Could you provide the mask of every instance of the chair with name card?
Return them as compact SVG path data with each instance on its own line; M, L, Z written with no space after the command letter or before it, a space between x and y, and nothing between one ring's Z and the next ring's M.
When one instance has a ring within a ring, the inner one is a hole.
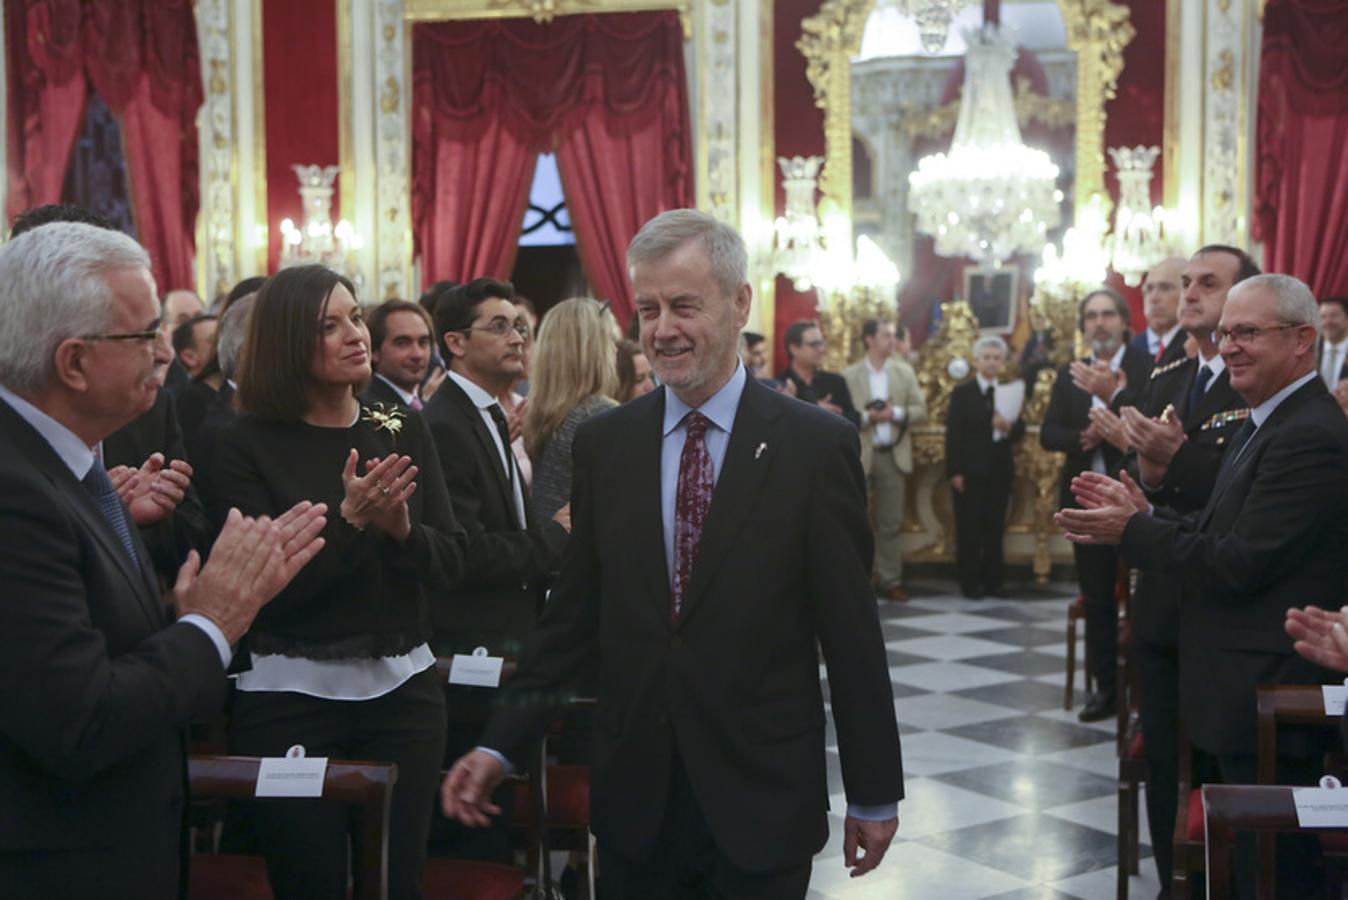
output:
M328 760L320 798L352 806L361 836L359 857L356 861L352 900L380 900L387 896L388 830L392 790L397 778L397 766L390 763ZM189 864L189 899L196 900L258 900L272 897L264 862L261 857L214 853L193 854ZM255 798L262 760L256 757L193 755L189 760L189 786L192 801L205 798L246 799Z

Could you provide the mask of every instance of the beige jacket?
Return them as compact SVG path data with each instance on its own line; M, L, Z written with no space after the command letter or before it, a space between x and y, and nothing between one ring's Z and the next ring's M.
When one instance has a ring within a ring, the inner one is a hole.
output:
M928 413L925 399L912 366L897 357L891 357L886 363L890 404L905 410L903 423L895 423L895 429L902 429L903 436L891 450L896 467L902 472L911 473L913 467L911 428L926 422ZM844 375L855 406L861 411L861 462L868 475L871 468L875 428L869 417L866 407L872 400L867 362L864 357L845 369Z

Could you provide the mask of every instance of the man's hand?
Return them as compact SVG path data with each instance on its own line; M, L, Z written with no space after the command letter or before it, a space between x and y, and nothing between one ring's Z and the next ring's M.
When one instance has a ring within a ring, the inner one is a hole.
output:
M242 516L237 509L232 509L204 567L194 549L179 571L174 589L179 615L198 614L212 621L221 631L231 645L236 644L250 626L258 611L288 584L294 577L322 548L324 541L318 536L325 523L326 505L302 501L274 521L264 517L255 519Z
M1089 498L1093 508L1083 509L1064 508L1054 515L1054 521L1065 533L1066 538L1074 543L1118 545L1129 519L1140 511L1129 487L1118 481L1098 473L1087 472L1073 479L1072 487L1080 502L1083 496ZM1137 486L1129 480L1132 488Z
M965 489L965 479L963 475L953 475L949 480L952 490L958 493L963 493Z
M1080 360L1070 363L1069 373L1076 387L1100 399L1107 404L1112 400L1116 393L1126 385L1126 374L1112 370L1107 362L1099 361L1089 364Z
M447 374L447 370L443 368L435 368L428 376L422 385L420 395L423 403L428 402L444 381Z
M842 415L843 411L841 407L831 402L832 398L832 394L828 394L816 401L816 405L833 413L838 415Z
M851 877L858 877L866 874L878 866L886 853L898 826L898 817L880 821L870 821L847 817L844 826L844 863L850 870ZM859 849L865 852L863 856L858 854Z
M458 759L444 780L441 789L442 810L447 818L456 819L468 827L480 827L490 824L490 817L501 813L500 808L491 802L491 795L498 784L504 779L506 772L499 760L479 750L474 750Z
M1008 435L1012 427L1012 423L999 413L994 412L992 418L992 425L994 429Z
M1132 506L1135 511L1145 514L1151 513L1151 505L1142 490L1126 471L1120 471L1120 480L1116 481L1102 474L1093 472L1084 472L1072 480L1071 487L1076 500L1085 509L1098 509L1122 503Z
M890 402L886 400L883 406L877 409L875 408L868 409L867 414L870 421L877 424L881 423L892 422L893 418L893 408Z
M1348 673L1348 624L1348 605L1337 612L1331 612L1308 604L1304 609L1291 608L1286 611L1285 632L1294 639L1294 650L1304 658L1318 665Z
M1120 412L1128 442L1137 450L1138 455L1162 467L1167 467L1177 451L1186 439L1183 423L1173 416L1166 420L1149 418L1133 407L1124 407ZM1152 484L1158 483L1147 476L1146 481Z
M166 465L164 454L156 452L149 457L138 470L130 470L130 475L121 484L118 490L136 525L142 527L158 524L173 514L178 504L183 500L190 485L193 468L185 460L173 460Z
M1129 446L1121 418L1106 407L1092 407L1088 412L1088 416L1092 424L1103 439L1121 451L1126 452Z
M569 533L572 529L570 503L568 502L553 515L552 519L560 525Z
M1083 451L1088 453L1094 451L1102 442L1103 436L1098 426L1092 422L1088 427L1081 432L1079 438L1079 443Z
M507 409L507 421L509 436L512 443L521 437L523 430L525 413L529 399L525 398Z

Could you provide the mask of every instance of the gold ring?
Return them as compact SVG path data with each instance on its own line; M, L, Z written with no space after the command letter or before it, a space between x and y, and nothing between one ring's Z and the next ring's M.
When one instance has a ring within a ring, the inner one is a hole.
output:
M386 497L390 494L390 490L386 486L380 485L379 490L382 495Z

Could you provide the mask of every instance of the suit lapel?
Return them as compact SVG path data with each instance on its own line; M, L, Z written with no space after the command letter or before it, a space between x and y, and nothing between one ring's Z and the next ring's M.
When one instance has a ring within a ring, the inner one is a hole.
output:
M767 398L766 389L748 380L746 384L735 418L721 473L715 488L699 542L680 616L680 623L687 619L706 591L725 554L731 550L735 535L739 533L770 470L780 441L775 427L779 412L763 401Z
M669 564L665 551L661 470L666 387L656 392L638 420L631 436L630 472L621 491L628 501L615 507L629 510L630 527L635 530L636 564L648 579L649 591L664 620L668 621L672 604L669 577ZM642 403L646 397L632 403Z
M505 509L512 520L517 519L514 497L511 489L508 471L503 468L501 457L496 448L496 444L488 430L480 411L467 394L453 379L446 377L439 390L450 390L459 414L465 418L477 442L479 454L490 461L489 465L496 476L495 480L497 489ZM507 445L506 452L513 452ZM522 529L525 523L518 523Z

